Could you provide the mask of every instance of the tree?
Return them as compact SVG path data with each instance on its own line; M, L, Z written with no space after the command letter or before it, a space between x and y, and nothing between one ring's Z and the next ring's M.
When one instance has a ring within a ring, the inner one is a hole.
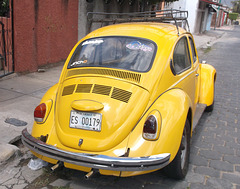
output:
M234 1L230 2L233 4L233 12L240 13L240 0L236 0L238 1Z
M0 0L0 16L8 16L9 12L9 0Z
M238 13L229 13L229 19L231 20L231 24L233 24L233 22L235 19L236 21L238 17Z

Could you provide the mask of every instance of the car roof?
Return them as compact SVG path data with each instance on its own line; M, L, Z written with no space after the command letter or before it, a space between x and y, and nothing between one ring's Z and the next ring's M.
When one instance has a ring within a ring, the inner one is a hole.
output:
M178 38L178 36L187 32L183 29L179 27L179 35L178 35L178 30L176 26L168 23L147 22L130 22L132 23L128 23L116 24L103 27L96 30L87 35L87 38L97 37L104 36L128 36L144 38L149 39L153 41L155 41L160 38L169 38L169 40Z

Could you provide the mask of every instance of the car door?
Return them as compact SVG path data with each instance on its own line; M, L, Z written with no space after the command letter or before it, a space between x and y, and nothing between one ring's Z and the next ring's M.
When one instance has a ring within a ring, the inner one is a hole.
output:
M195 76L195 95L194 104L196 105L198 103L199 99L199 91L200 81L199 72L200 74L199 63L197 53L193 39L190 35L188 38L189 39L190 47L191 57L193 64L193 69Z
M194 104L195 98L195 75L193 67L191 55L189 45L188 35L183 35L177 42L174 48L171 65L172 71L175 76L174 75L175 81L175 87L180 88L190 97L193 106L193 110L195 110L195 102Z

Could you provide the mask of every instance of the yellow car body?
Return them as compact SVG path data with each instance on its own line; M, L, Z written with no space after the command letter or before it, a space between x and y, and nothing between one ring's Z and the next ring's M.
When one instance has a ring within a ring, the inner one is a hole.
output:
M179 28L179 35L176 27L170 24L158 23L126 23L103 27L92 32L78 42L69 55L64 66L58 83L51 88L43 97L40 104L44 103L46 108L44 116L41 120L35 120L31 134L25 129L22 134L22 141L32 152L35 156L53 164L61 162L67 167L87 172L98 170L101 174L125 177L148 173L162 168L171 164L178 153L182 139L185 125L188 120L190 127L190 135L192 135L194 117L198 105L202 104L208 107L212 107L214 100L214 84L216 77L216 71L211 65L199 63L197 52L194 43L193 35L183 29ZM102 56L107 53L124 56L113 49L120 47L120 41L117 46L106 47L113 40L131 41L123 47L134 53L138 52L144 54L138 61L144 64L149 61L149 66L139 71L141 66L123 67L113 67L117 63L111 60L103 66L97 65L92 66L89 59L74 61L71 60L78 55L80 50L86 47L93 51L92 47L99 48L101 44L105 50L99 50L98 54ZM147 133L143 133L145 122L152 117L156 131L153 135ZM178 61L182 61L183 46L185 46L186 59L190 64L184 68L178 65ZM90 118L96 122L94 128L89 128ZM81 117L81 126L76 125ZM83 127L84 123L88 126Z

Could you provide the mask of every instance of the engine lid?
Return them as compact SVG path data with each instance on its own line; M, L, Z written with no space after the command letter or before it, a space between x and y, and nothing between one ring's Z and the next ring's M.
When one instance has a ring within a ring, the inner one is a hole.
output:
M149 92L141 87L131 83L119 80L114 80L101 77L75 77L64 81L60 86L58 93L56 104L55 119L56 129L58 137L62 144L68 147L88 151L96 152L109 150L120 143L127 137L142 115L149 101Z

